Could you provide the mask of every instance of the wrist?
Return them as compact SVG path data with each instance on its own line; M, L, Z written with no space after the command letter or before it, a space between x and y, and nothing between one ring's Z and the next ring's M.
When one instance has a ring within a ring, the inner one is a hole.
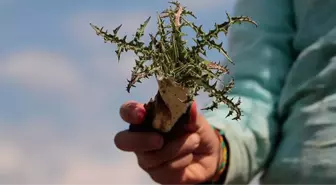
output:
M210 179L210 182L213 184L221 183L220 184L224 183L226 171L227 171L228 159L228 147L227 142L225 138L224 133L218 129L214 127L213 126L214 131L216 134L219 141L219 147L217 164L215 173L212 179Z

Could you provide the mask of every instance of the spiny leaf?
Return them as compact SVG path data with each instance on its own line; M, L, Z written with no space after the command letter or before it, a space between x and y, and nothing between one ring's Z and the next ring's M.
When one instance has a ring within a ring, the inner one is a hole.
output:
M150 16L148 19L147 17L147 20L142 24L141 24L136 33L135 38L137 40L138 40L144 35L144 31L149 22L151 18Z
M190 90L186 100L180 101L191 102L201 89L212 99L212 105L202 110L213 110L218 108L219 104L226 104L229 108L228 116L235 114L234 120L239 120L241 113L239 106L241 102L239 98L237 102L233 102L233 99L229 99L227 95L234 86L233 78L228 84L224 84L223 88L217 87L218 82L223 83L221 79L230 72L227 67L207 59L207 50L213 49L224 55L229 61L233 63L223 46L223 42L217 42L220 33L227 34L230 26L247 22L257 25L253 20L245 16L231 17L226 13L228 20L220 24L215 23L212 29L205 31L202 25L199 26L192 22L188 21L186 17L190 16L196 18L192 11L187 10L186 7L182 7L178 1L170 2L176 8L170 7L162 11L161 15L157 15L157 33L149 34L150 38L148 45L141 40L151 17L147 18L139 27L135 32L134 37L131 41L127 41L127 36L119 37L118 32L122 25L115 28L111 34L104 30L104 26L100 28L90 23L97 35L103 38L105 42L111 43L117 45L116 53L118 62L123 52L133 51L137 57L135 60L135 65L132 70L132 74L126 88L127 92L138 83L141 83L144 78L148 78L152 76L167 78L171 79L182 86ZM189 46L184 38L188 35L182 31L182 27L190 28L195 33L196 37L192 38L194 45ZM147 65L147 61L152 62Z
M113 30L113 34L116 35L122 26L122 24Z

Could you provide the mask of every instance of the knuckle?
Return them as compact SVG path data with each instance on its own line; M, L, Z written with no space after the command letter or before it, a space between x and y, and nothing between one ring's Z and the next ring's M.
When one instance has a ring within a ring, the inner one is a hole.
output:
M168 146L164 152L162 152L162 155L165 156L172 158L174 158L182 155L187 154L191 152L195 149L195 147L200 140L198 134L193 134L180 139Z
M174 170L170 169L165 166L166 167L162 167L151 170L148 171L149 176L153 179L152 180L160 184L182 184L185 182L186 182L184 171L183 169L177 170L176 169Z
M138 164L140 168L146 171L148 170L148 168L145 162L141 160L138 159Z
M175 170L176 168L176 166L174 162L170 162L165 165L168 170Z
M152 150L157 150L161 149L162 150L161 148L163 147L164 141L162 137L163 136L161 136L156 133L149 133L151 134L146 133L146 138L145 138L140 142L146 144L148 148L150 148ZM156 156L160 155L158 154L154 155Z
M122 149L123 147L122 137L123 138L122 132L120 132L116 134L114 138L114 142L117 147L117 148Z
M137 155L138 161L138 163L140 167L144 170L149 170L155 168L163 163L163 162L160 157L154 154L139 154Z
M200 136L197 134L192 134L192 136L191 134L189 138L188 136L188 144L193 145L197 145L200 141Z
M156 175L151 175L149 176L153 179L152 180L160 184L176 184L176 183L172 181L169 177L170 176L159 174L154 174Z
M167 168L167 169L175 171L175 170L179 170L184 168L186 167L192 162L193 158L193 154L189 154L187 155L186 155L166 164Z

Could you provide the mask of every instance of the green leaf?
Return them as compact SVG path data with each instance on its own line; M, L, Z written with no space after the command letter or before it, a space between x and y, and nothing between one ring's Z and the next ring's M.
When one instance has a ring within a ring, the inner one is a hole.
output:
M205 31L202 25L197 25L193 22L188 21L186 17L190 17L196 18L192 11L187 10L186 7L182 7L178 1L168 2L175 6L162 11L162 14L157 16L157 32L148 35L150 36L149 44L141 40L144 35L145 29L147 27L151 17L147 18L139 27L136 31L132 40L127 41L127 35L122 37L117 35L122 26L122 24L116 28L109 35L108 30L104 31L104 27L99 28L91 23L90 24L98 36L102 37L106 43L116 44L117 48L115 51L119 63L122 52L133 51L136 57L131 73L131 77L126 88L127 92L138 83L142 83L142 79L147 79L152 76L167 78L172 79L173 81L190 90L184 102L191 102L201 89L212 99L212 105L202 110L213 110L218 108L219 104L226 104L229 108L228 116L235 114L233 120L239 120L242 114L239 106L241 102L239 98L237 102L233 102L233 98L229 99L227 95L234 86L234 78L227 85L221 80L229 74L228 66L223 66L206 58L208 50L214 50L222 54L233 64L227 52L223 47L223 43L218 41L220 33L227 34L230 26L245 22L257 25L253 20L245 16L231 17L226 13L228 19L220 24L215 23L212 29ZM192 45L187 45L185 38L188 35L183 31L182 27L190 28L195 34ZM217 87L218 82L224 85L222 87ZM179 25L174 24L179 21Z
M138 41L144 34L144 31L149 22L151 18L150 16L148 19L147 17L147 20L142 24L140 26L136 32L135 37Z
M113 30L114 35L116 35L122 26L122 24L120 25L116 28Z

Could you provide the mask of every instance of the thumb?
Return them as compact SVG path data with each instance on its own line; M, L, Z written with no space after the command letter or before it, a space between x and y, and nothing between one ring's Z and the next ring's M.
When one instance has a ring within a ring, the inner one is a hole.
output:
M192 132L198 131L197 130L201 127L200 122L197 121L198 115L197 106L196 101L193 101L193 102L190 109L190 113L189 113L190 115L188 124L186 124L186 130Z
M141 124L144 120L146 113L146 111L143 104L133 101L129 101L125 103L120 107L120 115L123 120L128 123L133 124Z

